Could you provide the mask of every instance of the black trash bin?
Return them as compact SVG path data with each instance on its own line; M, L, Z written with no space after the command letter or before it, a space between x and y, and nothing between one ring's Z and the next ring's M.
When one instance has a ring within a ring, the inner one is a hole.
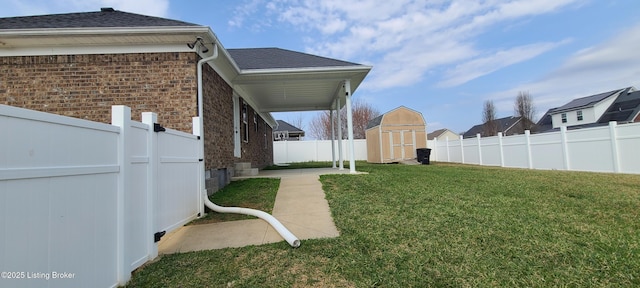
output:
M431 164L430 163L430 159L429 161L431 149L427 148L418 148L417 150L416 148L417 156L417 161L425 165Z

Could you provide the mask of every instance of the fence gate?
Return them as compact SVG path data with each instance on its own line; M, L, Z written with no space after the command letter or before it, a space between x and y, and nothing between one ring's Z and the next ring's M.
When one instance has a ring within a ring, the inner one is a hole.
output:
M158 165L157 178L157 207L156 205L158 231L170 231L181 226L197 217L200 210L201 201L198 188L199 162L199 154L198 137L194 135L175 130L161 128L157 135L157 161Z

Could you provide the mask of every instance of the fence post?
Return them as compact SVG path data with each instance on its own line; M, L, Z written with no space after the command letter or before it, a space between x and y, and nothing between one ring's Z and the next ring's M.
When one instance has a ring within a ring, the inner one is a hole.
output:
M118 162L120 169L118 176L118 187L116 193L116 229L117 233L116 240L117 277L119 285L125 285L129 280L131 276L130 266L127 260L125 241L126 237L125 214L125 196L130 185L130 181L129 177L131 161L131 153L127 143L131 127L130 123L131 119L131 109L126 106L118 105L112 107L112 125L120 127L120 131L118 139Z
M505 167L504 157L503 142L503 136L502 132L498 132L499 148L500 155L500 159L501 167Z
M527 152L528 166L529 169L533 169L533 162L531 148L530 134L530 130L525 130L525 136Z
M156 219L157 217L155 209L157 205L157 164L157 135L154 131L154 125L157 121L157 114L150 112L142 112L142 122L148 126L147 133L147 154L149 158L147 170L147 187L146 200L147 210L146 221L147 249L149 260L156 258L158 255L158 249L153 236L156 231Z
M564 167L567 171L571 169L570 166L570 162L568 146L567 136L566 134L567 130L566 126L561 126L560 129L561 143L562 147L563 157Z
M617 122L613 121L612 121L610 122L609 123L609 127L611 143L612 153L613 166L615 174L620 172L620 165L618 149L617 136Z
M199 148L198 146L199 154L198 152L199 164L199 168L198 175L199 173L198 182L198 191L200 192L200 196L198 199L198 217L203 217L205 212L204 205L204 197L208 197L205 182L205 164L204 160L205 156L204 149L204 138L201 131L204 131L203 127L200 127L202 123L200 117L192 117L192 134L197 136L198 142Z
M461 157L461 161L463 165L465 162L463 142L463 135L460 135L459 138L460 147Z
M436 137L434 137L433 142L433 146L434 146L432 151L434 155L434 161L439 161L438 158L438 149L439 151L438 138ZM417 156L416 154L416 158L417 160ZM427 142L428 144L428 141Z
M477 137L478 153L479 161L479 165L481 165L483 164L482 159L481 139L481 134L479 133L478 132Z
M446 138L446 146L447 158L447 162L451 162L450 157L449 141L448 135Z

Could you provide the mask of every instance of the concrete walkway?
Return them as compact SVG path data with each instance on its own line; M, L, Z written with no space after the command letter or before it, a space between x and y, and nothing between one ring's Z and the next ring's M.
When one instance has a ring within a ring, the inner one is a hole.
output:
M234 179L262 177L277 178L281 179L272 214L276 218L295 235L301 240L320 238L338 237L339 233L334 223L318 175L331 174L349 174L349 170L341 170L329 168L312 169L266 170L253 177L239 177ZM207 224L184 226L164 236L159 243L159 254L167 254L184 252L248 246L284 241L280 235L266 222L260 219L253 219Z

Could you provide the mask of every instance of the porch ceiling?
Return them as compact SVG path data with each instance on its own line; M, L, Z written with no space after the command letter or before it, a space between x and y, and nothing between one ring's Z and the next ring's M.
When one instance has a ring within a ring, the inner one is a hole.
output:
M348 78L351 82L352 93L356 90L372 67L360 65L361 66L339 67L284 69L269 69L243 70L233 81L234 89L242 91L250 96L255 103L260 112L278 112L297 111L330 110L333 106L337 96L341 97L341 106L344 106L345 91L343 85Z

